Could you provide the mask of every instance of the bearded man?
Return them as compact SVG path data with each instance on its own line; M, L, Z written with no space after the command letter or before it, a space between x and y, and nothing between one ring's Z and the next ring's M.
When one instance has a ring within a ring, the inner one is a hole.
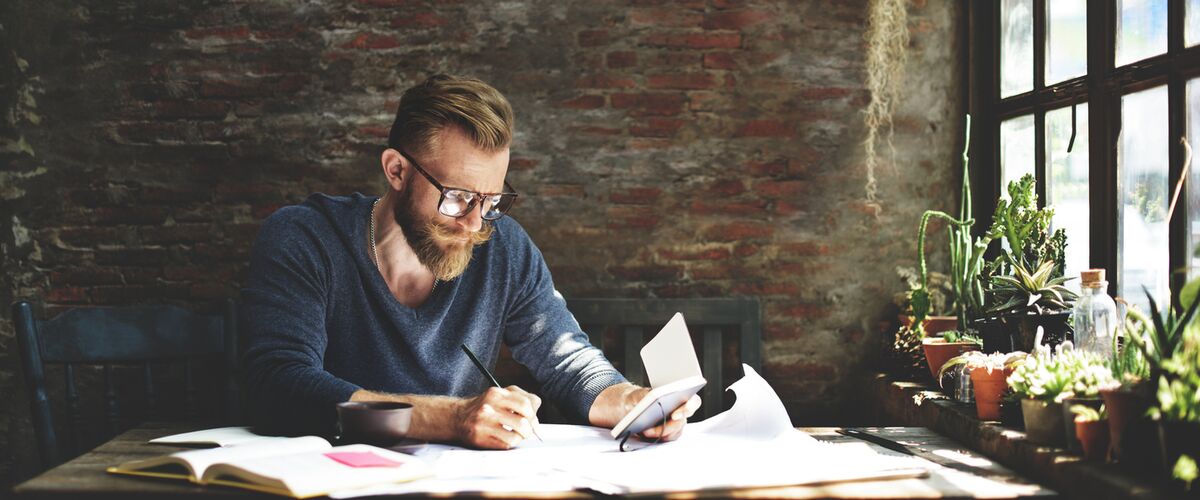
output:
M437 75L404 92L380 163L388 187L382 197L313 195L303 204L282 208L263 222L241 295L242 365L251 423L268 432L333 434L336 403L347 401L402 401L415 406L409 437L487 448L508 449L534 434L541 398L515 386L495 388L459 348L465 344L487 362L495 363L503 342L540 383L542 392L577 420L604 427L614 426L649 389L630 384L588 340L556 291L542 255L518 222L504 216L519 195L506 180L514 122L510 104L496 89L476 79ZM700 401L695 398L671 412L667 424L644 431L643 437L669 440L677 437Z

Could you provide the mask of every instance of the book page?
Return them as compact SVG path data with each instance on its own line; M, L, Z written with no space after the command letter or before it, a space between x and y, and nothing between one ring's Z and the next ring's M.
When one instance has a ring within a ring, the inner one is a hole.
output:
M269 487L281 487L291 496L302 498L383 483L403 482L432 475L432 468L416 457L368 445L357 444L292 454L237 460L214 465L205 473L203 481L235 486L240 482ZM356 467L333 459L329 455L339 453L369 453L398 465L390 466Z
M657 387L683 379L703 376L683 315L677 312L671 319L640 351L647 377L651 387Z
M208 429L160 437L149 440L151 444L204 444L222 447L240 444L268 437L251 432L249 427L224 427L220 428Z
M217 463L296 453L330 448L330 444L322 438L313 436L291 438L285 437L266 437L250 443L230 447L183 451L164 456L127 462L111 469L110 472L128 473L150 469L173 463L183 464L191 470L191 480L196 481L203 476L208 468Z

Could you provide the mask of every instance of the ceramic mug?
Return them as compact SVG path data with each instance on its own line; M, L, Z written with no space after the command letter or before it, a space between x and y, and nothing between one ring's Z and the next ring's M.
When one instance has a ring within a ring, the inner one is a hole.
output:
M338 402L337 410L340 441L344 443L363 443L386 447L401 442L406 436L410 426L413 408L410 403L377 401L361 402Z

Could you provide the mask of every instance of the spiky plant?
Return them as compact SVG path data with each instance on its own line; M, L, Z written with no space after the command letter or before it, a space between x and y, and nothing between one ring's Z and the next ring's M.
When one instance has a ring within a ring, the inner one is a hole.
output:
M1031 272L1020 262L1013 262L1013 275L992 276L990 292L996 305L989 309L989 313L1025 313L1044 314L1070 310L1077 295L1063 285L1069 278L1063 277L1052 278L1057 264L1051 259L1040 264L1035 271Z

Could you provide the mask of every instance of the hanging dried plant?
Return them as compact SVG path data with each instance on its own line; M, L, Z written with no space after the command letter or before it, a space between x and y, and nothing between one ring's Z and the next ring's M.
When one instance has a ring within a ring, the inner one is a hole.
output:
M869 7L868 28L865 35L867 52L866 63L866 84L871 98L864 112L864 121L866 128L866 137L864 141L865 163L867 172L866 195L868 205L874 209L877 217L882 208L877 199L876 168L878 164L877 143L882 139L888 145L893 165L895 161L893 114L900 98L901 85L907 63L907 50L909 35L905 0L871 0Z

